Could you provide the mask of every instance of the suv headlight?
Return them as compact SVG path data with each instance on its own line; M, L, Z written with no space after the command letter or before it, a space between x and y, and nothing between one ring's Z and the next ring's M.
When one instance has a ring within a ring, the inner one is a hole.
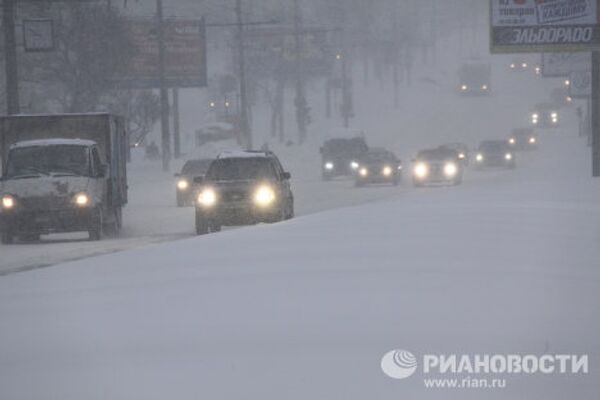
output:
M276 197L274 190L269 186L265 185L259 187L256 191L254 195L254 202L261 207L265 207L271 205L274 201Z
M420 161L414 168L414 174L416 177L421 179L426 177L428 175L429 171L428 165Z
M74 200L75 204L79 207L87 207L90 203L90 199L87 193L79 193L74 196Z
M458 169L455 163L446 163L444 166L444 174L448 177L452 177L456 175L458 171Z
M183 179L182 179L177 182L177 186L179 190L187 190L189 187L189 183L187 180Z
M197 200L198 204L205 207L211 207L215 205L217 201L217 196L215 190L210 188L204 188L199 194Z
M16 204L16 202L13 196L8 195L4 195L2 198L2 209L5 210L9 210L14 208Z

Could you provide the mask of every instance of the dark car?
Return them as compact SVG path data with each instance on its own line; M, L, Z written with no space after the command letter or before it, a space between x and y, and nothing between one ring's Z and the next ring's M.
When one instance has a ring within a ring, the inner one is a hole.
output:
M339 138L326 141L320 149L322 158L322 176L324 180L329 180L335 177L342 176L352 176L359 166L358 162L367 152L369 148L364 138L360 137L353 138Z
M444 145L444 147L454 150L457 152L459 160L461 161L463 165L468 165L469 163L469 148L466 144L457 142L455 143L449 143Z
M183 166L181 172L175 175L176 179L176 203L178 207L193 206L195 190L194 179L198 177L203 177L206 173L213 159L196 159L187 161Z
M477 168L488 167L495 167L514 168L516 164L515 155L507 140L489 140L481 142L481 143L478 149L475 160Z
M545 128L554 128L558 127L559 121L559 114L557 105L544 103L545 104L537 104L532 111L530 116L531 120L531 124L536 127Z
M511 135L508 140L509 145L512 149L520 151L524 151L533 150L537 148L538 140L537 136L532 128L521 128L519 129L514 129Z
M359 161L359 167L355 176L355 186L362 186L371 183L391 183L397 186L401 179L402 169L401 161L397 158L395 154L384 149L370 149Z
M200 184L195 207L196 213L196 234L204 234L219 231L222 226L247 225L262 222L271 223L293 218L294 214L294 199L290 183L290 174L284 170L278 158L271 151L224 152L212 162L204 178L199 178L195 181Z
M424 150L420 151L413 163L412 169L413 183L414 187L420 187L430 183L443 183L457 185L462 183L463 173L463 167L456 150L450 149L446 147L439 147L439 148Z

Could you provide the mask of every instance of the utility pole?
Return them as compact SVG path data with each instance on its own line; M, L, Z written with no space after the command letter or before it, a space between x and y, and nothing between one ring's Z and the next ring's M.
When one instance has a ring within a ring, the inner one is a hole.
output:
M165 75L165 48L163 26L163 7L162 0L157 0L157 23L159 59L159 78L160 94L161 116L161 128L162 150L162 157L163 171L169 171L171 154L169 122L169 102L167 85Z
M592 156L592 177L600 177L600 52L596 51L592 51L592 97L591 101L592 117L592 130L591 134Z
M248 119L248 104L246 82L245 59L244 27L242 12L242 4L241 0L236 0L236 5L235 9L236 15L238 32L237 33L239 65L240 101L240 126L241 134L247 148L251 149L253 146L252 134L250 125Z
M5 64L6 86L6 92L7 114L11 115L20 113L19 86L19 82L17 62L17 47L15 31L15 9L15 0L3 0L3 14L4 36Z
M302 66L303 48L301 26L301 17L299 4L299 0L293 0L294 18L295 59L296 63L296 95L295 99L296 115L298 130L298 136L299 144L303 144L305 142L307 133L308 113L308 108L305 94L304 73Z
M179 89L176 87L172 89L173 105L173 125L174 133L173 131L174 137L174 155L175 159L179 159L181 156L181 148L180 125L179 97Z

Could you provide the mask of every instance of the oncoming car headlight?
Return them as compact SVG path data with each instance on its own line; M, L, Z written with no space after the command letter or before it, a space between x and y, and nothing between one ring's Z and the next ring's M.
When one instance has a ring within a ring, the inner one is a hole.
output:
M505 155L505 159L508 161L512 160L513 158L512 154L510 153L506 153Z
M364 167L359 170L359 175L363 177L364 177L368 176L369 172L367 168Z
M459 153L458 156L459 159L465 159L466 157L467 156L463 153Z
M217 201L217 197L216 193L213 189L209 188L204 188L198 195L197 201L199 205L206 207L211 207L215 205Z
M428 165L420 161L414 168L414 174L417 178L421 179L426 177L428 175L429 171Z
M334 168L334 164L332 162L328 162L324 164L325 169L328 170L332 170Z
M456 175L458 171L458 169L455 163L446 163L444 166L444 174L448 177L452 177Z
M484 84L485 85L482 85L481 89L485 91L488 89L488 86Z
M536 139L535 137L531 137L529 140L529 143L534 144L536 143Z
M11 209L15 207L16 202L14 198L15 197L13 197L9 195L6 195L2 197L2 209L10 210Z
M74 196L74 200L75 204L79 207L85 207L89 205L90 203L90 199L87 193L79 193Z
M262 206L267 206L271 205L274 201L276 197L274 190L270 187L265 185L259 187L256 191L254 195L254 201L257 205Z
M187 190L189 187L189 182L186 180L182 179L177 182L177 185L178 189L183 190Z
M359 167L359 163L355 161L352 161L350 164L351 168L354 170L358 169Z
M461 88L462 91L466 91L468 88L468 86L466 85L462 85Z
M476 161L481 162L482 162L484 158L483 156L484 155L480 153L476 155Z
M385 176L391 176L393 171L391 167L387 166L384 166L382 170L382 174Z
M510 144L515 144L516 142L515 138L510 138L509 141Z

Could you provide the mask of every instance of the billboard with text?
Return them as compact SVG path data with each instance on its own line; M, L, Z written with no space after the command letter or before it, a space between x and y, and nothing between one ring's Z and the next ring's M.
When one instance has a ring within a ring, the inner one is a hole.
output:
M491 0L491 53L582 51L600 50L599 0Z

